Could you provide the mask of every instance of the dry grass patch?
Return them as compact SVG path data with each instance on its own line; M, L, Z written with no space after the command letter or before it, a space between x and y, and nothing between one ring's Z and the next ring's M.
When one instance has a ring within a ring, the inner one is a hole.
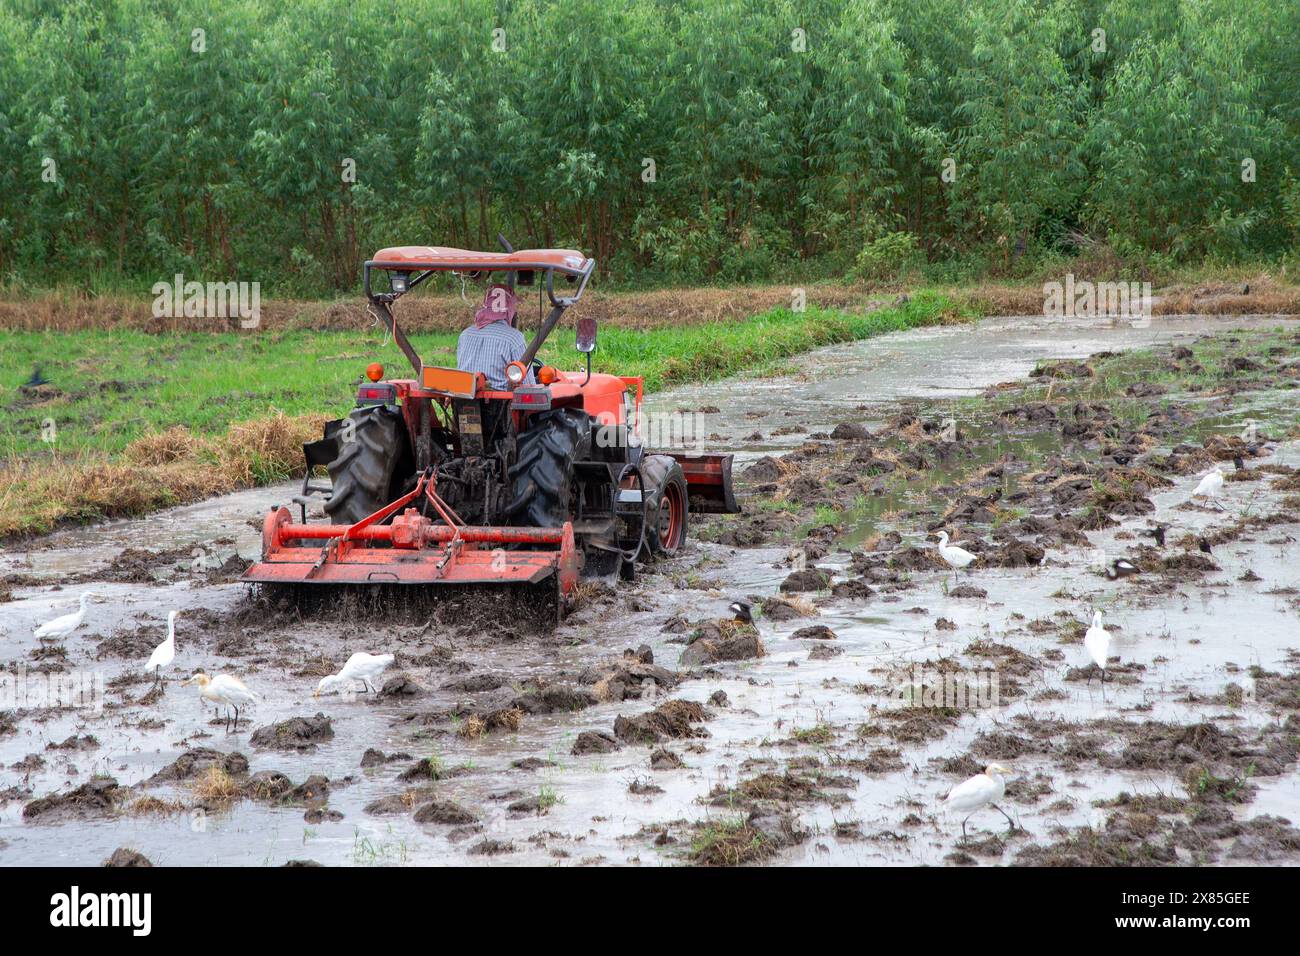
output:
M121 462L88 452L69 458L53 457L39 460L11 459L0 466L0 538L49 531L64 523L134 516L302 474L303 464L301 445L320 436L325 418L320 415L288 416L278 412L270 416L235 425L213 444L178 426L142 437L128 446Z
M202 802L212 804L228 804L242 794L239 784L224 768L214 765L205 770L195 781L192 788L194 794Z

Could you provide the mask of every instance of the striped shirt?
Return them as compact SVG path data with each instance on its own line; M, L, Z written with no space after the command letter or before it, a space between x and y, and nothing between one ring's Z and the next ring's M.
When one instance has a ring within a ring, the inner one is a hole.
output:
M510 362L519 360L525 352L526 344L523 334L502 319L480 328L473 326L466 328L459 336L457 350L457 367L461 370L485 374L490 389L503 391L510 388L505 376L505 368ZM536 384L531 366L526 372L524 384Z

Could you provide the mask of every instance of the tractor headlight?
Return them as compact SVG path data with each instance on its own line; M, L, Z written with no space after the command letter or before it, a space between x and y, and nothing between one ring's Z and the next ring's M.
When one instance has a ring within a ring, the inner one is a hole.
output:
M404 294L408 289L408 282L409 274L405 272L391 272L389 279L391 292L398 294Z
M505 376L507 380L512 387L517 387L523 382L526 374L525 366L520 362L516 361L508 364L505 369Z

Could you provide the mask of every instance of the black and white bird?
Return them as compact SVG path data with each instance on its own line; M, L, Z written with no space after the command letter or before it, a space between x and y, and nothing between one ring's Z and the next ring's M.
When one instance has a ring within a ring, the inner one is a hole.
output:
M748 602L742 600L738 600L731 603L728 608L734 616L734 620L741 623L752 624L753 620L751 606Z
M29 379L23 385L23 387L30 388L34 388L48 383L49 380L44 377L40 370L39 364L34 364L32 373Z
M1159 547L1165 547L1165 536L1169 525L1160 524L1144 530L1141 533L1154 539Z
M1126 558L1117 558L1106 569L1106 575L1108 579L1115 580L1140 574L1142 570Z
M1212 548L1210 542L1204 537L1200 537L1198 540L1198 547L1200 551L1206 554L1212 554Z

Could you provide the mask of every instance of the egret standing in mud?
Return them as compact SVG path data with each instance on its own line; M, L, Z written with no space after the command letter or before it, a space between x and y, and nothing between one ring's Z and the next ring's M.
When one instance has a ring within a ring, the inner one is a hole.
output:
M374 655L363 652L358 652L351 655L339 673L322 678L313 696L318 697L339 685L351 681L360 681L365 691L378 691L374 684L375 678L394 662L395 658L393 654Z
M163 642L155 648L144 668L146 672L153 671L155 676L155 689L161 684L160 672L162 668L169 666L175 659L175 622L178 612L174 610L168 613L168 630L167 635Z
M42 625L35 630L34 635L39 641L61 641L73 632L83 624L87 611L87 602L94 594L88 591L81 594L79 610L75 612L56 618Z
M1102 624L1102 615L1101 611L1095 611L1092 624L1085 633L1083 644L1089 655L1101 672L1101 680L1104 685L1111 637Z
M230 731L229 709L234 708L234 728L237 733L240 707L246 707L257 699L255 694L244 685L242 681L230 675L220 674L213 678L202 672L197 672L190 678L182 682L182 686L198 685L200 696L203 700L224 705L228 708L226 730Z
M1224 482L1224 473L1221 465L1217 465L1207 473L1198 484L1192 495L1192 498L1203 497L1212 502L1216 499L1222 489Z
M945 562L954 569L954 584L956 580L956 572L967 567L976 559L975 555L955 545L948 545L948 533L944 531L939 533L938 551Z
M953 810L965 814L962 824L963 844L967 841L966 823L975 812L986 806L991 806L1006 818L1012 831L1016 828L1014 821L997 804L1005 794L1005 778L1013 775L1014 771L995 763L989 765L983 772L972 777L955 787L944 800L945 809Z

